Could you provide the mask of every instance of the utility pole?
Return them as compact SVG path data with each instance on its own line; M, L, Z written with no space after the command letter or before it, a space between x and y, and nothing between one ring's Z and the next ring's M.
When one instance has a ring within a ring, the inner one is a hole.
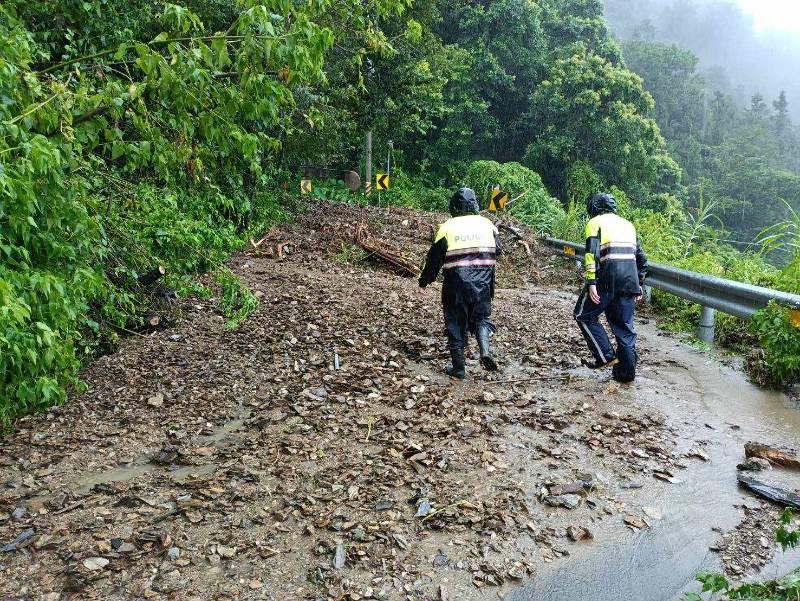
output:
M370 130L366 132L366 152L365 169L366 173L365 184L365 194L369 197L371 192L372 184L372 131Z
M368 200L372 189L372 130L370 124L369 129L366 133L366 146L365 169L366 173L365 184L365 194ZM366 57L365 74L366 85L370 84L375 71L371 58ZM370 111L369 120L372 121L371 108L371 103L368 96L367 106Z

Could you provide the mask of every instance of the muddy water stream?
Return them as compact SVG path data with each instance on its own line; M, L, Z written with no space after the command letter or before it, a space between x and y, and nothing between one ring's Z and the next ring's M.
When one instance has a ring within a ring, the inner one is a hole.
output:
M791 407L785 394L760 389L750 384L742 373L717 361L708 353L694 349L645 325L640 327L640 344L645 353L636 387L630 393L634 402L662 411L679 430L679 448L702 444L710 459L708 463L695 462L679 474L680 483L665 486L648 483L636 493L633 503L654 508L664 516L650 527L635 534L619 521L608 520L597 525L594 542L570 546L571 557L551 564L542 564L534 580L506 597L507 601L618 601L629 599L648 601L670 601L680 599L683 593L699 590L693 576L701 569L719 569L719 555L709 549L720 537L713 529L730 530L740 522L742 503L756 503L752 496L738 488L736 464L742 461L744 441L755 440L772 444L799 444L800 440L800 410ZM761 573L760 577L778 577L800 565L800 551L784 553L778 550L773 560Z

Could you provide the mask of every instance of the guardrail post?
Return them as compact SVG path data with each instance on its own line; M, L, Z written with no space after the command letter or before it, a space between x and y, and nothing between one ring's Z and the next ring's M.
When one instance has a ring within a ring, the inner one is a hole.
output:
M715 331L715 310L702 305L698 331L698 338L708 344L713 344Z
M643 293L644 299L647 304L650 304L652 301L652 287L647 285L646 284L643 288Z

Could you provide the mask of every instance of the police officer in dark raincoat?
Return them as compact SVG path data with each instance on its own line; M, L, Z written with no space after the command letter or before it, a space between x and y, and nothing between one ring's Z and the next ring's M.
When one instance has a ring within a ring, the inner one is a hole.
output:
M451 199L448 207L452 218L440 226L429 252L419 282L421 292L436 279L440 269L444 272L442 295L445 324L452 363L445 371L453 378L461 379L465 378L465 360L464 351L469 331L476 337L483 367L491 372L497 369L497 364L490 351L489 339L496 329L490 320L492 299L494 295L496 257L501 253L502 247L497 229L491 221L479 215L479 205L474 191L469 188L460 188Z
M633 322L635 303L641 299L643 283L647 273L647 259L641 247L633 224L616 214L616 200L610 193L598 193L587 201L587 211L590 217L585 233L586 245L585 256L586 284L578 299L574 313L575 318L594 358L594 362L583 363L594 370L612 366L614 379L621 382L630 382L634 380L637 360L636 347L636 333ZM616 351L612 348L605 330L599 322L599 317L603 312L606 317L618 343Z

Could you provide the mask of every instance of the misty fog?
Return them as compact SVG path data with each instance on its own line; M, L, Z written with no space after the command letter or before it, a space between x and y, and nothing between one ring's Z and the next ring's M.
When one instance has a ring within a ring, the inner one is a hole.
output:
M719 90L731 96L742 106L746 106L754 93L759 92L768 100L774 100L781 90L786 90L790 112L795 122L800 121L800 34L755 31L752 17L743 12L732 0L606 0L606 18L617 37L623 41L634 39L673 42L694 52L700 60L699 69L711 91Z

